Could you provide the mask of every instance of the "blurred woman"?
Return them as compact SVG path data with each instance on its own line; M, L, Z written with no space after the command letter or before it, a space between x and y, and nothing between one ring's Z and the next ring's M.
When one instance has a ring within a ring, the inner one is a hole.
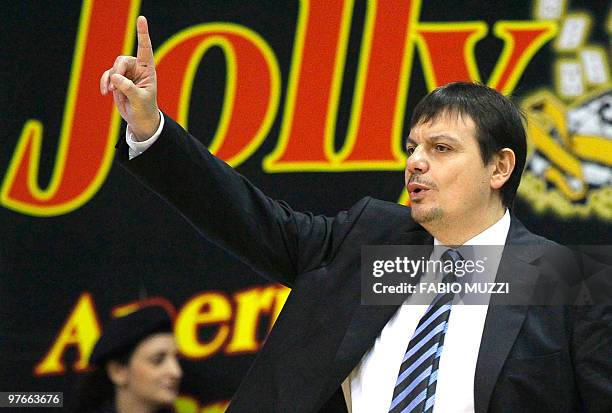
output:
M172 330L172 323L166 311L157 306L148 306L122 317L118 317L112 320L95 346L89 361L96 369L89 374L79 391L75 411L81 413L152 413L173 412L172 406L178 395L182 371L177 358L178 353Z

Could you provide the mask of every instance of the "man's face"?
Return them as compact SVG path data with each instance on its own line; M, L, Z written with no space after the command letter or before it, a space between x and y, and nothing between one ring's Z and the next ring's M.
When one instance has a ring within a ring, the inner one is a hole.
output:
M490 184L491 175L494 169L492 165L484 165L476 137L476 127L471 118L443 112L429 122L416 124L411 131L407 143L407 165L405 173L405 182L410 196L413 218L428 229L433 226L447 226L451 223L465 222L467 224L478 214L484 214L491 205L499 205L499 200L492 190Z

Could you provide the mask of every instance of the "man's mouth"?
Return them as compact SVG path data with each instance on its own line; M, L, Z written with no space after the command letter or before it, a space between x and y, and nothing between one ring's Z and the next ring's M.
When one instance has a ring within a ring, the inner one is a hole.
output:
M425 195L430 189L428 186L418 183L412 182L407 185L407 189L411 200L417 200L423 198Z

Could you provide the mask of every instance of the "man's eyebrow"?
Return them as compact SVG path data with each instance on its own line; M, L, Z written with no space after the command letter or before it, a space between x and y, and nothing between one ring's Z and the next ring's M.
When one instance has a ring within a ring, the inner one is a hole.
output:
M461 140L456 137L446 134L439 134L437 135L429 136L424 139L427 141L433 141L444 140L451 141L456 144L461 144ZM406 140L406 144L418 144L417 142L413 140L409 135Z

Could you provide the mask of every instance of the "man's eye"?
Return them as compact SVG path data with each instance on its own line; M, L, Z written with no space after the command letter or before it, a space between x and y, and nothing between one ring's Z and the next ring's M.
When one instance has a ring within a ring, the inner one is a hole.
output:
M450 150L451 149L446 146L437 144L435 147L436 151L439 152L446 152Z
M415 150L415 147L407 147L406 152L407 150L407 155L409 156L413 154Z

